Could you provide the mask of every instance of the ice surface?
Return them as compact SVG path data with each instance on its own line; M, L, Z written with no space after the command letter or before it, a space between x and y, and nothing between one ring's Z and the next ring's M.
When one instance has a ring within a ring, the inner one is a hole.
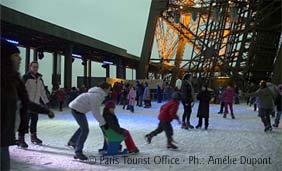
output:
M229 114L226 120L222 116L217 114L219 105L211 105L210 112L210 123L209 130L182 130L176 121L173 122L174 132L174 138L180 150L175 151L166 149L166 138L164 133L154 137L151 144L147 144L144 139L144 135L155 129L158 123L157 116L161 104L153 103L152 109L147 109L135 107L135 113L133 114L126 110L122 110L121 106L117 107L116 111L121 126L129 130L131 134L141 152L139 155L135 155L129 156L129 161L135 160L139 160L139 164L134 164L124 163L124 157L112 158L105 160L101 160L97 150L102 147L103 139L101 131L98 124L90 113L87 114L90 128L90 132L84 148L85 154L96 156L96 164L94 161L94 156L90 162L80 162L73 159L73 150L67 148L65 145L78 126L68 109L63 112L56 112L56 119L50 120L47 116L41 115L38 124L38 137L43 140L44 145L40 146L31 144L28 135L26 137L29 148L25 150L10 146L11 164L12 170L104 170L109 171L118 170L122 171L129 170L159 170L163 171L170 170L195 170L199 171L208 170L213 170L217 171L222 170L280 170L282 167L282 132L281 125L271 133L265 133L261 122L256 113L249 107L244 104L234 106L236 119L232 120ZM223 159L227 156L238 159L243 156L256 159L263 158L270 158L272 164L240 164L240 161L234 164L216 164L208 163L210 156ZM179 164L168 164L163 160L164 163L160 164L155 163L154 160L158 161L158 156L164 156L167 155L169 159L176 158L180 160ZM197 104L194 106L191 120L193 125L197 125L196 111L197 113ZM198 158L200 163L188 162L194 156ZM182 116L183 109L181 105L177 115ZM150 165L144 162L149 157Z

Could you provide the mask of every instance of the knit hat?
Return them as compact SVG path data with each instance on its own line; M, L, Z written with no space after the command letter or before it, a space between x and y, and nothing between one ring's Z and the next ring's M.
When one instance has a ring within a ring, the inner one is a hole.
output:
M173 98L171 99L181 100L182 98L182 97L181 93L177 92L174 92L171 97Z
M116 105L115 104L113 101L107 101L105 104L105 108L110 109L111 108L115 108Z
M4 40L1 40L1 56L9 57L13 54L16 53L20 53L19 49L13 44L10 43Z

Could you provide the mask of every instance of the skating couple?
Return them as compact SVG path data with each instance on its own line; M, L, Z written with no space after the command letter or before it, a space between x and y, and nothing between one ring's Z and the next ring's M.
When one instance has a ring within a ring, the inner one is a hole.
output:
M111 128L114 130L118 130L118 132L123 134L130 143L126 144L126 145L130 144L128 148L129 152L137 152L139 151L134 144L132 139L128 131L119 127L118 121L114 113L115 103L106 103L103 115L103 117L101 113L100 108L105 98L109 93L111 88L111 85L107 83L102 83L96 87L89 89L89 91L80 95L72 101L69 105L72 114L79 126L79 127L67 144L75 149L75 154L74 158L82 160L86 160L89 158L83 154L83 150L84 144L88 136L89 128L87 118L85 114L90 111L91 111L94 117L99 123L100 127L106 129ZM123 130L123 132L120 131Z

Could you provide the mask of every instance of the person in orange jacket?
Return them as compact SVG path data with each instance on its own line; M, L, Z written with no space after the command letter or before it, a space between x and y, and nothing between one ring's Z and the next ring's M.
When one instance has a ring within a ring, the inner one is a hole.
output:
M163 131L165 131L167 138L167 148L177 149L178 148L174 143L173 145L173 140L172 135L173 137L173 129L171 123L172 120L174 119L178 120L179 124L181 124L181 120L180 122L178 115L177 117L177 112L179 105L179 100L183 99L182 98L181 94L178 92L174 92L172 96L172 99L170 100L161 107L159 116L158 117L159 121L160 120L158 127L153 131L145 136L146 139L149 144L151 143L152 138Z

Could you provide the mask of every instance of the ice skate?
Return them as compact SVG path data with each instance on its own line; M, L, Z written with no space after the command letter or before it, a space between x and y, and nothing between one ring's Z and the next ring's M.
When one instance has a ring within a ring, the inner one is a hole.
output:
M74 142L69 141L66 146L72 149L75 149L76 145Z
M152 139L152 136L148 134L144 136L146 137L145 138L148 144L150 144Z
M32 133L34 134L31 134L31 141L33 144L40 145L43 143L42 140L41 140L37 137L36 133Z
M171 142L170 141L167 145L167 148L170 149L178 149L178 147Z
M184 121L181 126L182 129L188 129L188 127L186 123Z
M74 157L74 159L84 160L88 160L88 157L86 156L82 153L76 153Z
M19 136L18 144L17 142L18 147L24 148L28 148L28 145L25 141L25 137L23 136Z

